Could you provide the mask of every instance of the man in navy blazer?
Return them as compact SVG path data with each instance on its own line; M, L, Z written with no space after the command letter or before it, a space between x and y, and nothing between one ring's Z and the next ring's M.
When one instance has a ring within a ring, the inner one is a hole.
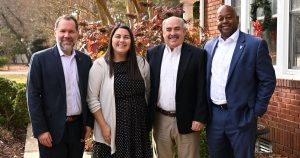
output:
M83 154L85 144L85 140L90 134L91 128L93 124L93 118L88 109L86 99L88 76L89 70L92 64L91 59L83 53L73 49L75 43L78 38L78 24L73 16L65 15L58 18L55 25L55 34L57 45L51 48L35 53L30 62L30 69L28 74L27 87L27 97L29 112L32 124L34 137L38 139L39 150L41 158L81 158Z
M272 95L276 85L276 79L274 71L266 42L260 38L257 38L239 31L238 26L239 22L239 18L234 10L231 6L223 5L217 10L217 18L218 28L221 34L220 36L209 41L205 44L205 48L208 54L207 57L207 93L210 111L211 114L207 129L207 135L210 157L215 158L255 158L254 154L257 126L257 117L261 117L266 112L269 100Z
M205 88L206 54L204 50L190 45L183 42L186 31L185 23L182 18L175 17L171 17L163 21L163 36L166 44L162 44L149 49L147 53L147 56L150 66L151 89L150 93L149 106L151 109L153 124L153 134L157 149L158 158L169 158L174 157L175 151L174 152L175 145L177 146L178 156L180 158L196 158L200 157L199 153L200 143L199 131L202 129L207 120L208 112L206 101Z

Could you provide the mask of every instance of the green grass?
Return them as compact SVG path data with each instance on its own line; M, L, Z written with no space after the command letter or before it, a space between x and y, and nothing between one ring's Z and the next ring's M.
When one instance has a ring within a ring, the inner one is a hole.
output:
M10 80L15 81L18 83L26 83L27 78L27 74L4 74L6 75L1 74L0 77L2 77Z

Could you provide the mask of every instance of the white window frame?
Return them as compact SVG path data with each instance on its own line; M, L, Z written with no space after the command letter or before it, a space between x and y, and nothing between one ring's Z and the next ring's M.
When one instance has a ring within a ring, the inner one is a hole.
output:
M288 67L289 47L289 9L290 1L288 0L278 0L277 3L277 33L276 54L276 65L273 65L276 73L276 78L284 79L299 80L300 80L300 70L293 69L289 69ZM241 0L241 13L240 22L241 28L240 26L241 31L248 33L249 33L250 27L251 27L249 22L250 20L250 6L251 0ZM226 5L231 5L231 0L226 0L224 1Z

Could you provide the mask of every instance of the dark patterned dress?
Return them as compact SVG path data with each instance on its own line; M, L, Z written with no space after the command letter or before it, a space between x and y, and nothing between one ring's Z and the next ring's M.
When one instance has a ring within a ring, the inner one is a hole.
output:
M116 153L110 155L111 151L110 147L100 143L94 143L93 152L93 158L152 158L152 153L149 134L147 130L146 122L147 110L147 106L145 98L145 87L143 79L139 80L132 80L128 78L127 68L128 62L118 62L114 64L114 86L116 109Z

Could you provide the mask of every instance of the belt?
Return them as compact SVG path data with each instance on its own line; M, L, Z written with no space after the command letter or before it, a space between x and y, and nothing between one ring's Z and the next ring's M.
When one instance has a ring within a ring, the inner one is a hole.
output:
M228 110L228 108L227 104L219 104L221 105L215 104L214 103L212 104L219 108L223 110Z
M73 115L71 116L66 116L66 122L69 123L73 122L81 118L81 115Z
M157 106L156 107L156 111L157 111L164 115L171 117L176 117L176 112L172 112L164 110Z

